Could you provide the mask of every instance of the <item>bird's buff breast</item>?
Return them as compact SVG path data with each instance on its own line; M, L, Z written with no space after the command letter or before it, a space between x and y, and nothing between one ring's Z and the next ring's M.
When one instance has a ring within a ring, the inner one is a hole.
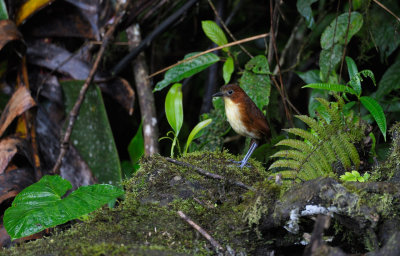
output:
M240 115L240 109L238 105L234 103L231 99L227 98L224 98L225 108L226 114L228 121L235 132L243 136L251 137L255 137L253 133L249 132L248 131L245 127Z

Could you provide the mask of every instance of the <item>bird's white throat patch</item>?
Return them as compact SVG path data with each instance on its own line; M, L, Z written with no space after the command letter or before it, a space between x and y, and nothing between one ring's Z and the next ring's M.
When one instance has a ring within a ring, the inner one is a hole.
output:
M249 132L248 131L244 125L241 119L239 106L233 102L230 98L224 97L225 109L226 114L228 121L235 132L243 136L251 137L255 137L253 133Z

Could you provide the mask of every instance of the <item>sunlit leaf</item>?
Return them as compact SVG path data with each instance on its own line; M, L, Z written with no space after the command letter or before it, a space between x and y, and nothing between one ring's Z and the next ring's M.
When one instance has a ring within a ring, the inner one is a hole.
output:
M337 17L337 23L335 18L326 29L321 36L321 47L326 50L331 48L333 44L337 44L338 43L344 45L346 41L346 32L348 29L347 36L347 42L349 42L353 35L357 33L361 28L363 24L363 18L361 14L357 12L351 12L350 22L350 26L348 25L349 17L349 13L346 12Z
M207 119L205 120L200 122L193 128L188 137L185 148L184 153L185 155L187 152L188 148L190 145L192 141L199 132L206 127L212 122L212 119Z
M108 184L99 184L81 187L63 199L63 195L72 187L70 182L58 176L44 176L40 181L26 188L16 196L11 206L5 211L3 221L5 228L12 239L20 238L34 234L47 228L56 226L77 218L93 211L115 198L121 196L124 192L122 189Z
M386 135L387 129L386 118L382 108L376 100L370 97L366 96L359 97L362 104L371 114L377 123L384 137L385 142L386 140Z
M228 57L223 66L223 77L226 85L227 84L228 84L231 78L231 76L234 70L234 63L232 57Z
M180 64L172 68L165 73L164 79L156 84L154 91L158 91L161 90L167 86L172 83L178 82L185 78L189 77L200 72L220 60L218 56L212 53L208 53ZM189 53L183 58L186 59L195 55L199 52L193 52L195 53Z
M177 83L172 86L168 92L165 102L165 110L168 122L174 131L176 137L178 136L183 123L183 114L182 95L181 84Z
M224 45L228 43L227 39L222 29L213 21L209 20L204 20L206 21L202 21L202 28L207 37L212 41L219 46ZM229 51L229 47L221 49L227 52Z
M100 89L96 86L90 86L87 92L77 118L72 132L70 141L79 152L82 157L90 167L94 175L100 183L115 184L119 184L122 178L122 175L118 153L114 140L104 104ZM67 113L71 110L79 94L83 81L64 81L61 83L66 100Z
M16 16L15 21L17 25L19 25L29 17L39 10L43 8L51 3L55 1L56 0L27 0L19 9L16 14Z

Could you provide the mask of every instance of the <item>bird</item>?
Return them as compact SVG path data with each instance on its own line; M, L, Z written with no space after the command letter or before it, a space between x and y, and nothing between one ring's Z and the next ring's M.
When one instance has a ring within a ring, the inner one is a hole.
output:
M212 95L214 97L222 97L224 101L226 117L229 123L235 132L242 136L251 138L251 143L248 151L242 161L238 162L240 164L240 168L243 168L254 151L261 142L265 139L270 139L270 129L265 116L252 100L241 87L236 84L228 84L221 87L220 91Z

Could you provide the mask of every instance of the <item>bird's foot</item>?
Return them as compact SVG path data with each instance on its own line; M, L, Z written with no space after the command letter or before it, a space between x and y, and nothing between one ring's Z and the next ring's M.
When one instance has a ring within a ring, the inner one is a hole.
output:
M241 168L245 167L243 166L250 167L251 167L251 164L250 163L241 161L229 160L231 162L235 164Z

